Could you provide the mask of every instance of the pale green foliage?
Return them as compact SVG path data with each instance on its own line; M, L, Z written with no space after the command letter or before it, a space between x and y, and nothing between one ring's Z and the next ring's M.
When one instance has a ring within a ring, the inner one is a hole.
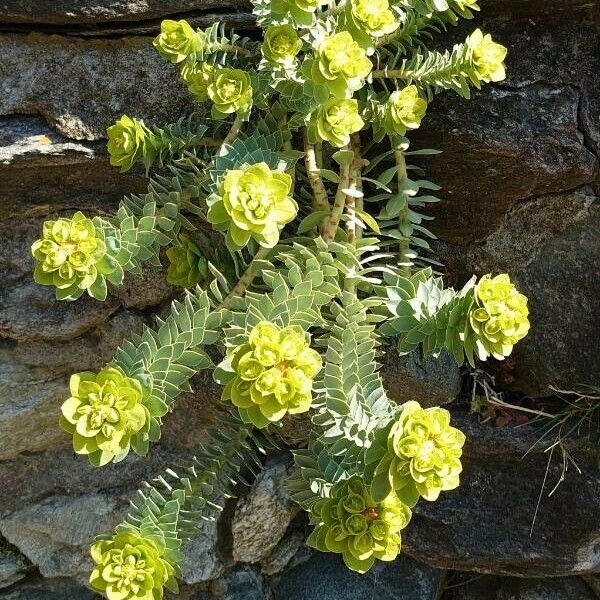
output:
M261 41L241 38L218 24L199 31L184 21L164 21L154 46L179 74L205 116L159 127L125 116L108 129L110 162L125 172L139 163L163 169L150 180L147 194L124 198L114 216L76 217L46 223L42 239L33 243L37 282L57 287L57 298L74 300L85 291L100 301L107 297L109 284L120 285L126 273L141 274L144 262L159 266L162 253L169 257L168 282L188 288L163 320L123 343L105 370L73 376L71 396L63 405L63 425L73 436L74 449L98 465L124 458L130 450L143 456L160 437L163 420L200 370L210 369L223 390L224 412L186 469L169 470L141 488L126 520L93 547L92 586L114 600L161 600L164 588L174 590L185 541L203 519L213 518L246 470L256 473L268 436L288 414L312 411L313 429L308 447L295 452L296 470L288 482L291 497L310 514L315 529L308 541L318 549L341 553L350 568L363 573L378 560L393 560L400 549L400 534L420 496L429 501L458 486L464 435L451 426L448 411L390 402L380 375L379 353L382 337L395 337L401 354L418 349L429 355L448 350L459 363L505 357L529 329L526 302L507 277L472 279L460 292L445 286L425 264L437 264L430 255L427 205L438 201L435 184L420 177L421 167L406 160L436 152L410 149L406 134L419 127L434 94L450 88L468 99L471 88L503 79L506 49L478 30L448 52L429 51L424 44L432 36L478 9L474 0L253 0L255 19L265 31Z

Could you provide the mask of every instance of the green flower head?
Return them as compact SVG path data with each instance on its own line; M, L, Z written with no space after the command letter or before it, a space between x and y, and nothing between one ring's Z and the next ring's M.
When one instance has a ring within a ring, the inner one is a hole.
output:
M308 540L308 544L322 551L341 553L348 568L363 574L372 567L376 559L384 561L392 561L397 557L400 550L401 540L400 531L407 526L412 516L410 508L401 502L393 493L380 502L375 502L368 488L359 476L353 476L348 480L337 483L331 488L330 497L317 502L313 509L312 520L317 525Z
M269 62L278 64L287 65L292 64L302 47L302 43L295 29L290 25L277 25L268 27L265 33L262 48L263 55Z
M427 109L427 104L426 100L420 97L417 87L414 85L410 85L400 90L394 91L390 96L384 107L384 120L386 132L389 136L395 134L404 135L407 130L413 130L418 128Z
M360 116L358 110L358 103L355 99L341 100L332 97L322 105L316 112L314 122L316 134L320 140L326 141L336 147L342 147L347 145L350 141L351 134L358 132L364 127L364 121Z
M141 120L133 119L124 114L116 123L107 129L107 133L109 141L107 146L110 157L110 165L120 167L122 173L129 171L138 160L143 157L144 147L150 133Z
M219 200L210 207L208 214L209 221L221 229L228 229L228 241L230 246L238 249L244 247L252 236L262 247L274 247L278 240L281 227L294 219L298 210L297 203L290 196L292 185L292 178L286 173L271 170L266 163L258 163L241 170L231 170L226 173L222 181Z
M164 58L172 63L179 63L185 60L190 54L202 50L204 43L204 34L193 29L187 21L183 20L176 21L167 19L162 21L161 26L161 33L154 39L153 44L155 48Z
M469 315L469 324L475 336L477 349L480 359L484 360L491 355L500 360L510 355L515 344L526 336L530 327L529 318L528 301L525 295L519 293L507 274L502 274L492 278L490 274L482 277L475 288L474 303Z
M467 9L470 9L479 10L479 8L478 3L477 5L478 0L454 0L454 4L457 5L458 9L462 10L463 11Z
M77 299L86 289L90 296L102 298L96 289L98 279L102 281L105 296L107 290L102 275L110 273L114 269L106 255L107 249L101 233L97 231L92 220L88 219L81 212L77 212L71 219L62 218L44 222L42 238L33 243L31 249L36 262L33 279L39 284L57 287L57 297L61 299Z
M98 541L91 546L91 555L95 565L89 580L92 588L103 595L109 600L162 600L165 588L176 591L175 570L170 563L161 557L161 553L155 542L132 532L119 532L110 539Z
M245 114L250 111L252 104L253 91L249 74L240 69L223 68L219 68L214 71L213 76L207 90L208 96L213 103L213 112L215 117L221 117L235 112L241 114Z
M170 263L167 272L167 281L173 285L189 288L206 281L209 276L208 262L196 244L187 236L180 235L180 245L168 248L166 253Z
M339 99L350 98L354 92L362 88L366 79L369 75L373 66L364 49L356 42L348 31L344 31L326 37L315 46L315 59L312 65L311 73L315 82L325 84L329 89L332 95Z
M111 461L117 462L125 457L129 452L133 436L147 433L150 426L150 415L148 409L142 404L143 388L138 380L127 377L119 367L106 367L97 374L90 372L84 372L72 375L70 379L70 387L71 397L64 402L61 408L62 415L60 421L61 427L73 436L73 448L76 453L86 455L94 466L102 466Z
M390 429L387 442L387 451L377 468L375 474L389 479L389 487L410 505L414 504L419 495L425 499L432 501L437 499L442 491L455 489L459 484L459 476L462 471L461 457L465 436L461 431L450 426L450 414L447 410L439 408L424 409L416 402L411 401L403 405L401 414Z
M212 82L213 76L215 70L213 66L208 63L197 61L186 61L181 69L181 77L186 84L189 90L199 101L203 102L209 100L208 92L208 88Z
M270 8L273 13L282 17L292 17L293 21L297 26L306 27L311 26L314 21L314 14L319 6L324 4L324 0L271 0L271 4Z
M389 0L351 0L347 5L347 14L351 23L360 31L362 31L375 38L381 37L393 32L399 27L399 23L389 6Z
M472 49L473 63L480 80L484 82L498 82L505 79L505 67L504 63L507 53L507 48L500 44L494 42L490 34L484 35L479 28L469 37L468 42Z
M240 409L241 414L258 427L265 427L268 423L281 420L287 413L296 414L308 411L312 403L312 381L322 367L321 356L309 347L309 337L298 325L282 328L273 323L264 321L256 325L250 332L248 343L236 348L225 361L233 375L223 391L223 400L229 400Z

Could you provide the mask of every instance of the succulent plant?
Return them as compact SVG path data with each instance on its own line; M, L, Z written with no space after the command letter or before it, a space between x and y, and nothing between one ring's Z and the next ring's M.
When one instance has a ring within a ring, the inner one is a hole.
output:
M106 286L103 277L116 269L114 263L107 254L107 249L102 233L97 230L92 220L85 217L82 212L78 212L70 219L63 218L44 222L42 238L32 244L31 250L36 262L34 278L37 284L55 286L57 298L75 300L86 290L90 296L103 300L106 296Z
M459 476L462 471L461 456L466 436L459 430L450 426L450 414L447 410L440 408L423 409L418 402L411 401L404 404L399 415L389 428L385 453L376 467L372 488L372 493L376 499L384 498L393 490L409 507L414 505L420 496L429 501L437 500L441 492L455 489L459 484Z
M298 208L294 199L290 197L292 182L291 177L286 173L271 170L266 163L259 163L240 170L230 170L224 175L219 198L210 208L207 218L218 228L227 229L229 239L233 247L243 248L252 237L263 247L273 247L277 243L281 227L295 218Z
M209 276L208 261L203 253L193 241L187 235L180 235L180 244L167 249L166 253L170 263L167 272L167 281L172 284L182 287L189 288L206 281Z
M222 370L230 373L223 382L227 381L223 394L223 400L229 400L240 409L243 416L258 427L264 427L270 423L281 420L287 413L296 414L308 411L312 402L312 381L322 367L322 360L319 354L309 347L309 337L298 325L282 328L272 322L261 322L254 327L248 336L248 342L232 350L222 365Z
M384 106L384 119L386 132L389 135L397 134L403 136L407 130L413 130L418 128L427 110L427 101L420 96L416 85L410 85L402 89L393 92Z
M364 122L359 113L358 108L358 103L355 99L341 100L335 98L331 98L316 110L313 128L319 140L326 141L336 147L340 148L349 144L351 135L361 130L364 126Z
M161 26L161 33L154 39L153 44L155 48L164 58L173 63L179 63L185 60L190 54L200 51L204 44L204 36L202 32L196 31L184 20L176 21L167 19L162 21Z
M472 47L473 60L479 79L484 82L498 82L504 80L506 75L504 63L507 53L506 47L493 41L491 34L484 35L480 29L477 29L469 38L468 44Z
M339 99L351 98L354 92L362 88L373 66L362 47L357 43L348 31L343 31L326 37L315 45L315 58L312 64L311 74L314 81L325 84L332 95Z
M507 274L501 274L492 278L490 274L482 277L476 286L474 292L474 302L469 314L469 324L474 335L477 352L480 359L484 360L490 356L498 359L502 359L510 355L514 345L526 336L530 328L527 296L519 293Z
M285 65L293 62L300 51L302 47L302 42L294 28L289 25L280 25L270 27L266 30L262 47L263 56L272 63Z
M108 143L108 150L110 157L110 165L119 167L123 173L129 171L138 160L144 156L144 146L148 141L150 133L141 120L133 119L124 114L116 123L107 129Z
M130 451L133 436L147 434L150 427L150 413L142 401L144 392L141 383L137 380L126 376L119 367L106 367L97 374L90 372L74 373L70 379L70 389L71 395L61 406L61 427L73 436L73 449L78 454L87 455L91 463L96 466L102 466L112 461L117 462L125 457Z
M308 540L308 544L322 551L342 554L345 564L352 570L363 573L369 570L377 559L384 561L393 561L400 551L401 541L400 531L407 526L412 516L410 508L404 504L392 493L379 502L374 500L369 490L360 477L354 476L346 480L334 484L329 493L329 497L318 501L311 511L311 519L316 525Z
M105 595L108 600L162 600L165 587L170 590L176 592L178 587L174 576L175 568L161 556L163 549L154 541L132 532L118 532L113 538L98 541L91 546L91 555L95 565L90 577L90 585L96 591Z
M190 91L198 101L203 102L209 100L208 89L212 81L215 71L214 66L206 62L193 60L191 61L186 61L181 68L181 76Z
M207 95L213 103L213 116L220 117L233 113L244 114L248 113L252 105L253 92L250 78L247 72L240 69L224 68L218 68L214 70L213 75L207 89Z
M389 0L350 0L346 6L346 12L348 21L353 27L354 32L367 34L369 36L376 39L396 31L400 25L400 21L390 8Z

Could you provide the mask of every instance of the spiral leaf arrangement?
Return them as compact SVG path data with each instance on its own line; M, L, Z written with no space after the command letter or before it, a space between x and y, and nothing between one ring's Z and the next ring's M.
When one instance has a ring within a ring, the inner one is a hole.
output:
M125 272L140 274L145 263L159 264L163 249L169 258L168 281L185 289L165 319L124 343L104 370L72 375L70 396L62 406L61 426L72 435L74 450L98 466L124 459L131 451L143 456L160 437L163 423L196 372L209 368L223 388L224 413L218 426L209 430L210 442L198 448L187 468L169 470L142 486L125 522L93 544L91 586L111 600L160 600L164 589L176 590L184 543L204 519L213 518L237 481L260 468L259 454L272 447L271 437L286 414L313 411L313 431L307 448L295 452L296 469L287 484L293 499L308 512L315 528L308 542L320 550L341 553L349 568L365 573L378 560L392 560L400 551L401 535L418 500L432 501L459 486L464 435L451 425L448 411L411 402L399 406L389 401L379 373L379 347L386 336L396 341L400 354L419 348L427 355L450 351L458 363L506 357L529 329L527 301L505 274L472 279L459 291L446 287L433 270L426 210L438 187L426 179L411 179L410 156L434 154L434 149L411 150L406 135L419 127L437 93L449 89L469 99L471 88L503 79L506 49L478 30L448 52L428 51L423 41L479 9L474 0L252 0L262 40L243 39L219 24L197 31L185 21L164 21L153 47L176 69L198 103L198 113L158 128L126 115L108 129L110 162L125 172L140 163L154 172L145 195L124 198L115 215L87 217L80 213L45 223L42 238L32 244L36 282L55 287L58 300L75 300L85 293L102 302L111 286L121 285Z

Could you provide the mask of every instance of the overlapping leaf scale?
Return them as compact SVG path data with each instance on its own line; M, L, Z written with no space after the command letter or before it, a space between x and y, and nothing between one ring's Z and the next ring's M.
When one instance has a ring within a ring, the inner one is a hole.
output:
M136 530L146 538L155 539L167 548L166 559L175 564L183 559L180 551L183 543L191 538L203 521L212 520L218 515L237 482L249 483L248 478L256 475L261 467L259 456L276 447L265 435L252 433L236 416L226 413L220 417L215 425L207 430L207 441L199 446L188 465L166 469L163 475L143 484L130 504L130 509L126 519L116 530Z
M351 292L341 292L338 301L333 302L329 308L332 319L328 324L328 330L317 342L325 351L325 366L315 386L320 395L317 404L319 411L313 420L323 431L320 440L332 456L344 456L348 462L360 461L363 450L369 445L373 432L384 421L391 417L392 409L382 384L376 357L379 343L373 322L380 320L368 312L364 304Z
M406 354L421 346L424 355L438 355L444 349L451 353L460 366L464 363L465 357L472 363L474 350L470 336L465 335L467 328L468 313L473 303L473 290L476 278L474 277L458 292L452 288L444 288L443 279L432 277L430 268L415 272L411 277L404 277L400 275L387 277L386 284L380 291L387 298L386 307L392 317L378 328L383 336L398 336L398 349L401 354Z
M146 328L141 335L134 336L131 341L127 341L117 351L113 362L120 367L131 377L135 377L144 383L149 391L143 402L160 407L162 414L170 410L175 399L182 391L191 391L189 381L199 370L211 367L213 363L202 347L213 344L219 339L219 331L225 312L212 309L211 302L206 292L198 288L193 292L186 292L183 300L173 302L170 315L164 320L157 319L158 325L156 329ZM159 432L155 432L155 437L149 441L154 441Z

